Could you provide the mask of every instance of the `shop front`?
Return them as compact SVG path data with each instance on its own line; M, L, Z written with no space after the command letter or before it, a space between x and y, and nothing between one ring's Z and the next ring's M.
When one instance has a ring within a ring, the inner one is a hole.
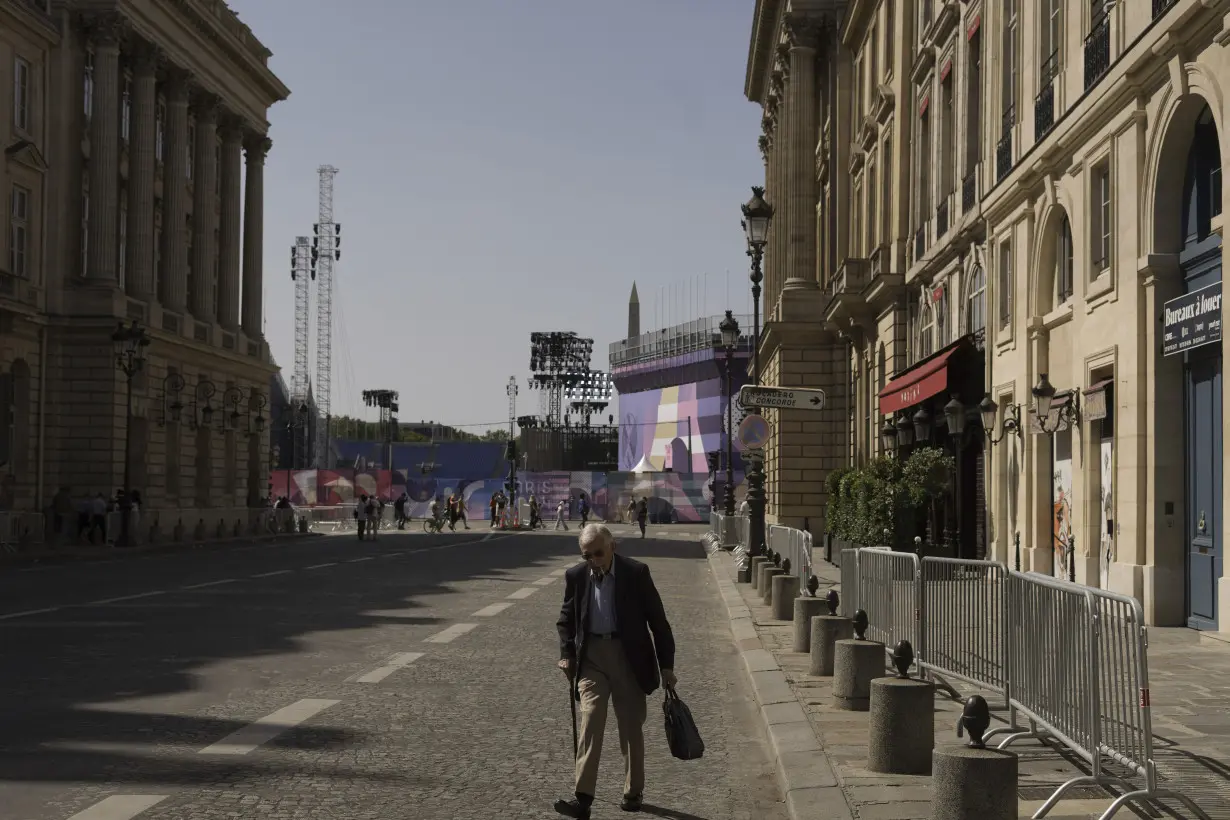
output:
M961 558L980 559L986 556L988 538L983 429L979 405L985 394L985 358L975 334L964 336L894 376L879 393L878 402L886 433L895 432L898 457L904 458L919 447L941 447L954 458L955 466L946 503L925 521L919 521L916 535L940 552Z

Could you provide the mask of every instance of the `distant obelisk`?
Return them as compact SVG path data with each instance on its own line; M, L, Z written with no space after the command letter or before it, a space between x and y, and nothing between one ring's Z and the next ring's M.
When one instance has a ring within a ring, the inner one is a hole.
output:
M628 310L628 329L627 338L631 339L640 335L640 307L637 289L634 281L629 301Z

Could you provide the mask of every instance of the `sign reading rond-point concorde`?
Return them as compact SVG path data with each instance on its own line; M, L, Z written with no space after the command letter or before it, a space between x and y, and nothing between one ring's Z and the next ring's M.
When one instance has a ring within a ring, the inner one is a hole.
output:
M760 450L766 446L770 437L771 429L769 424L765 418L757 414L749 414L743 419L738 428L737 439L741 446L740 450Z
M825 393L818 389L782 388L745 385L739 390L738 401L742 407L809 410L822 410L825 406Z
M1218 282L1167 301L1164 305L1163 316L1163 335L1162 352L1164 356L1175 355L1208 344L1220 342L1222 318L1222 284Z

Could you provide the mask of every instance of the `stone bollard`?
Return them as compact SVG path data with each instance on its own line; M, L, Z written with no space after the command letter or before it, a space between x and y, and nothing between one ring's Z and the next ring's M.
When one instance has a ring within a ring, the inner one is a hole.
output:
M809 632L810 674L816 676L830 676L834 674L835 648L836 641L851 639L855 633L850 619L836 615L840 603L838 593L834 590L830 590L825 599L828 615L817 615L811 618L808 627Z
M792 651L804 653L809 651L811 644L812 618L820 615L824 612L825 600L821 598L801 596L796 598L793 603L793 615L794 631Z
M765 605L771 604L772 586L772 580L777 577L784 574L784 570L771 564L761 569L760 577L761 581L757 591Z
M1018 815L1018 758L1013 752L984 748L983 735L990 722L989 709L985 700L979 696L972 696L967 701L958 729L958 736L966 729L970 735L970 745L935 749L932 758L932 820L1015 820Z
M908 678L908 670L915 658L909 641L902 640L894 649L893 662L899 673L894 677L881 677L871 681L868 765L869 770L885 774L927 775L931 773L932 757L934 746L934 683Z
M767 564L772 565L767 556L763 555L757 555L750 558L750 582L754 590L759 588L759 573L762 567Z
M863 610L858 610L852 622L856 635L854 639L836 640L834 658L833 695L835 708L847 711L870 711L870 681L880 676L884 669L884 644L862 638L867 626L867 616Z
M771 582L771 602L772 616L774 620L788 621L793 618L795 609L794 604L800 590L800 579L797 575L789 574L782 574L773 578Z

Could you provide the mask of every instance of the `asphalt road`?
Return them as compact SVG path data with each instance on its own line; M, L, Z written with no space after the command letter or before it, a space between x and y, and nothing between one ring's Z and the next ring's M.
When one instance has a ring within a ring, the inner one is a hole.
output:
M290 541L278 545L138 556L97 564L70 564L0 572L0 818L7 820L211 820L215 818L452 819L554 817L550 803L570 790L572 756L566 685L556 667L555 629L564 569L577 560L575 532L507 535L477 528L458 534L384 534L375 544L346 536ZM785 815L758 719L732 646L728 623L700 546L692 540L627 540L624 551L649 562L676 632L681 694L692 708L708 747L703 761L681 762L669 757L663 736L659 695L650 700L648 814L679 820L777 820ZM617 817L622 766L614 731L610 731L595 817Z

